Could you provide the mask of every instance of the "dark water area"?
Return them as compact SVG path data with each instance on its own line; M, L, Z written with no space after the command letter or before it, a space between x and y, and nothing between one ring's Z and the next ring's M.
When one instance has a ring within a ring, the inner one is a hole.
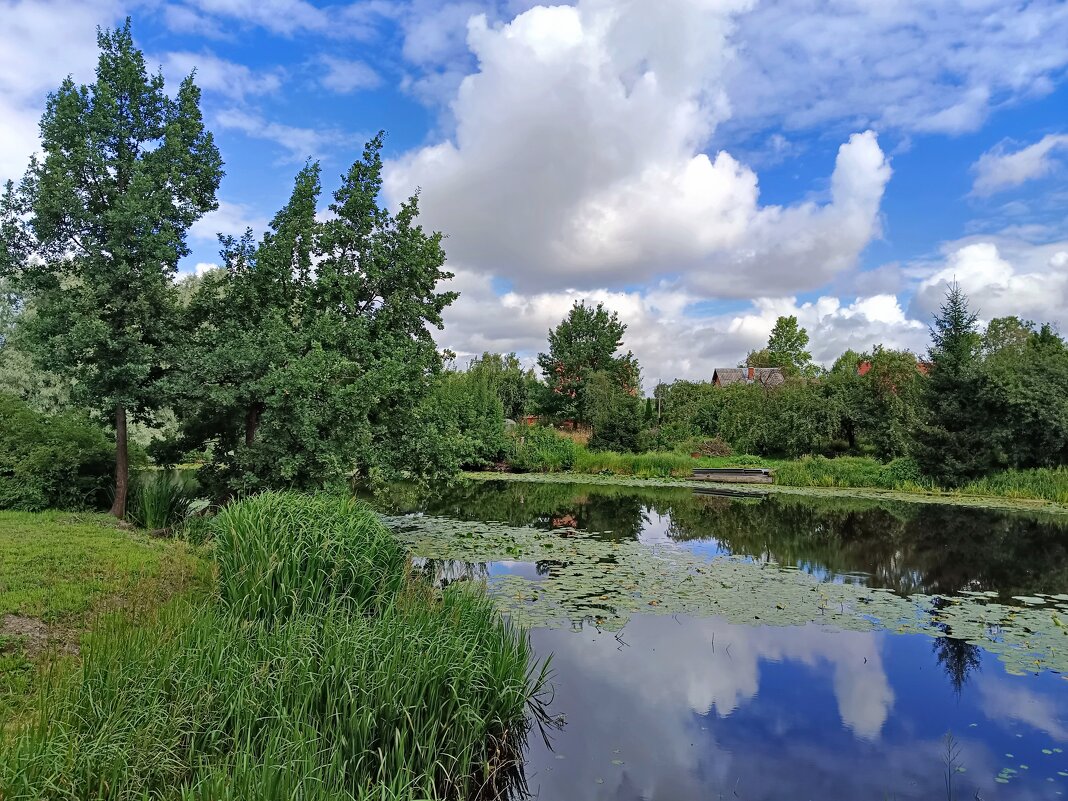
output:
M526 773L530 791L539 801L637 801L850 799L1058 799L1068 794L1068 679L1048 666L1020 670L976 642L948 636L896 632L892 627L855 630L817 621L791 625L746 624L714 614L634 614L611 630L586 617L562 626L532 628L531 639L539 658L552 657L553 693L549 711L566 721L545 743L535 734L528 745ZM671 489L484 481L431 496L409 491L375 501L384 512L532 528L562 538L586 531L599 540L684 550L714 564L727 558L781 574L807 573L821 582L887 589L906 597L919 592L939 600L981 591L1011 604L1013 596L1068 593L1068 521L1050 517L944 506L787 496L732 498ZM501 560L479 561L422 560L423 568L440 580L485 579L492 590L503 579L520 578L534 587L560 567L551 561Z
M417 512L469 521L492 521L547 530L571 528L593 532L607 540L678 544L708 557L732 555L801 570L826 580L851 582L901 593L949 594L964 591L993 591L1005 596L1068 592L1068 518L943 505L770 494L757 498L740 498L685 489L499 481L475 482L440 493L415 493L380 501L381 506L395 512Z

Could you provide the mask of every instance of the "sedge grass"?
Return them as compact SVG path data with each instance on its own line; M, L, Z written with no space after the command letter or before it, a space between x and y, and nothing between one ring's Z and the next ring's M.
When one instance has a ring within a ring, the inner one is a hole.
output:
M187 477L178 471L145 471L135 475L131 484L126 516L129 521L138 527L150 530L164 530L180 525L190 514L192 502L192 488Z
M398 801L500 797L523 786L519 760L530 710L537 711L547 669L534 660L525 632L502 620L481 587L464 582L441 591L412 575L406 558L367 508L347 499L268 494L237 503L213 522L219 556L215 599L181 600L137 618L114 616L98 627L86 644L80 669L43 684L36 718L0 750L0 797L74 799L280 799Z

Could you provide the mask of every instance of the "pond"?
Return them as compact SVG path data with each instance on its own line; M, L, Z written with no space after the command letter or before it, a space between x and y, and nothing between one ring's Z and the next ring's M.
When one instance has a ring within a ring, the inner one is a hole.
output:
M421 567L442 582L483 578L503 611L528 626L539 657L552 655L553 693L548 709L563 725L528 744L526 774L529 790L539 801L759 799L1056 799L1068 790L1068 519L949 506L780 495L738 497L689 489L504 481L477 481L433 495L407 488L374 500L387 522L418 556Z

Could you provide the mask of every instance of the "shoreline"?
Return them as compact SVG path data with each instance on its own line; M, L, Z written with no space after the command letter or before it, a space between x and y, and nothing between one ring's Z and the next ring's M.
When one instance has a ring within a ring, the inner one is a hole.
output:
M683 478L642 478L633 476L577 473L571 472L533 473L518 473L475 471L465 471L460 474L469 479L481 481L494 480L539 483L568 483L663 488L709 489L728 492L734 495L758 497L773 493L817 497L831 497L927 504L951 505L972 508L1068 516L1068 505L1046 500L1009 498L1002 496L982 496L932 492L910 492L877 488L833 487L801 487L781 485L724 483Z

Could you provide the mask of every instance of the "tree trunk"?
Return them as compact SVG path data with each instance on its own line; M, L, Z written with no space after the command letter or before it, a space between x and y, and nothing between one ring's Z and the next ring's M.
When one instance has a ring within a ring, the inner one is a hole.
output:
M125 407L120 404L115 409L116 450L115 487L114 501L110 513L120 519L125 517L129 474L128 442L127 435L127 417Z
M245 435L245 445L250 448L254 443L260 420L261 412L261 408L259 404L253 404L247 409L245 424L246 428Z

